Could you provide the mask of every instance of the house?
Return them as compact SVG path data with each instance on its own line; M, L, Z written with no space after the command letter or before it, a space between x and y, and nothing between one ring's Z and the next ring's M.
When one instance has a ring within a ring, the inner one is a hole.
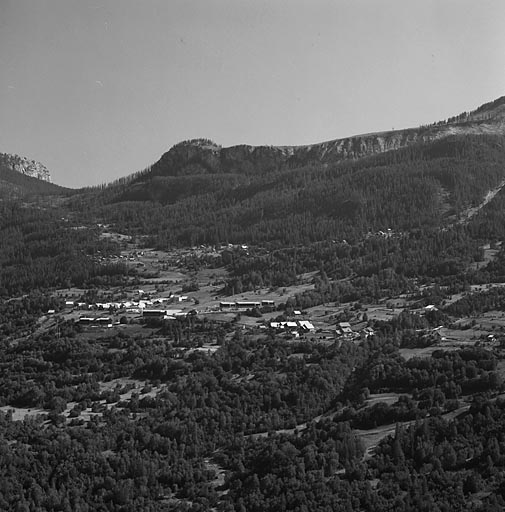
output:
M165 297L161 297L154 299L155 301L155 302L161 303L168 302L172 299L171 298Z
M109 317L101 317L97 319L96 320L96 324L99 326L105 326L109 328L110 328L113 326L112 319Z
M234 309L235 307L235 302L220 302L220 308L221 310L226 309Z
M145 318L154 318L168 320L173 320L177 318L186 317L188 313L180 309L142 309L142 316Z
M182 295L172 295L170 299L171 299L172 302L181 302L186 301L188 300L188 296Z
M348 322L340 322L337 327L335 333L335 334L343 339L350 340L354 340L360 337L358 333L354 331Z
M178 317L183 317L187 316L188 312L180 309L167 309L166 311L165 309L165 314L169 316Z
M110 328L113 326L112 319L109 317L89 317L81 316L79 319L79 324L83 325L87 325L92 327L96 327L100 326Z
M261 302L261 306L266 307L275 307L275 301L271 300L262 300Z
M375 332L373 328L369 327L365 327L361 332L361 335L363 339L367 339L375 334Z
M303 320L301 320L298 322L301 329L307 331L314 331L315 329L314 325L309 321Z
M346 335L350 336L354 334L354 332L348 322L340 322L337 329L337 333L341 335Z
M102 310L109 309L112 307L114 307L114 304L109 302L104 303L100 303L98 302L94 305L99 309L104 309Z
M261 304L260 302L246 301L237 301L235 304L237 309L245 310L250 309L258 308L262 305Z

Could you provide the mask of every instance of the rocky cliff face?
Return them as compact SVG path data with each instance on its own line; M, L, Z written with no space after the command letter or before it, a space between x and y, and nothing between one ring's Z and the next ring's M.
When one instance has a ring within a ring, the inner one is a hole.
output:
M465 112L452 118L426 126L415 128L360 135L304 146L255 146L242 145L224 148L206 139L199 139L180 143L167 152L152 168L154 174L171 175L181 175L232 172L244 173L255 172L268 172L276 169L297 167L314 163L333 163L348 159L356 159L392 150L400 149L419 142L430 142L453 135L505 134L505 96L484 105L472 112Z
M44 181L51 182L51 176L47 168L39 162L16 155L0 153L0 165L12 170L19 172L30 177L36 178Z

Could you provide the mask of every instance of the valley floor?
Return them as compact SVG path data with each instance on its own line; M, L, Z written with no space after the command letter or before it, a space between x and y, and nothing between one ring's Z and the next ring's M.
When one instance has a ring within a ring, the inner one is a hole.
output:
M112 286L56 289L51 296L61 307L40 313L30 331L3 338L4 393L0 410L9 446L11 464L24 474L18 458L23 428L33 428L30 453L40 453L44 443L66 432L75 437L93 431L101 441L91 452L109 468L116 467L121 456L128 461L120 478L122 492L105 489L96 503L109 503L107 510L120 510L125 503L135 503L138 510L243 510L237 503L252 503L253 475L268 474L272 480L284 478L276 464L266 453L280 449L297 468L302 462L307 474L316 469L324 474L324 486L358 483L362 493L365 486L386 501L387 471L383 467L403 432L433 420L433 429L452 421L464 421L480 395L499 407L505 374L505 317L502 309L491 309L466 316L440 316L441 324L433 323L433 316L473 294L501 292L503 282L469 286L468 291L445 295L439 306L421 304L419 298L430 285L373 303L329 302L305 308L285 307L296 295L316 291L317 271L299 275L295 285L230 294L223 291L230 276L226 267L209 264L219 253L207 247L167 251L142 248L125 236L104 231L103 236L121 242L122 253L99 259L101 265L120 260L134 271L126 283ZM42 485L55 485L62 497L66 492L41 469ZM152 482L134 499L133 489L141 485L141 475ZM90 503L88 483L81 483L81 503ZM483 262L493 262L498 250L486 248ZM10 490L0 490L1 503L13 503ZM258 481L264 497L270 492L262 480ZM124 454L135 452L138 466ZM493 479L484 486L492 490L498 485ZM150 477L149 463L157 466Z

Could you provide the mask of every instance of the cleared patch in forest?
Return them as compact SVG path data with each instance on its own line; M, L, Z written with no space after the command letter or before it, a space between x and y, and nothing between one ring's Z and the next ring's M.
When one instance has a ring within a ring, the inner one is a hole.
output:
M394 434L397 428L406 428L416 423L416 420L406 421L393 424L383 425L374 429L366 430L357 429L353 431L362 441L365 449L364 460L370 459L374 455L374 450L382 440L389 436ZM442 415L440 416L449 421L469 410L470 406L466 404L457 409L448 413Z
M7 415L11 410L12 414L12 421L22 421L27 418L35 416L48 414L49 411L39 408L23 408L11 406L0 406L0 411Z
M368 407L372 406L378 403L385 403L389 405L397 402L399 397L403 395L402 394L390 392L386 393L378 393L370 394L368 398L365 401L365 405Z
M438 345L428 347L420 348L400 348L399 351L400 354L406 361L415 357L422 358L430 358L434 351L442 349L448 351L453 351L461 349L455 346L449 347L442 347Z

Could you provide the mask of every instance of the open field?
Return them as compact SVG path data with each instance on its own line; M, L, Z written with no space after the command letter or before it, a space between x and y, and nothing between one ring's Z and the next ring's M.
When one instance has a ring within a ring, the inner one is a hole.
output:
M382 305L365 305L366 313L369 320L388 321L396 317L403 311L403 307L394 307L388 308Z
M369 430L359 430L361 429L354 430L355 434L359 437L362 442L365 449L364 460L372 457L374 448L385 438L390 435L393 435L398 425L394 424L392 425L385 425ZM409 425L415 422L408 422L407 425Z
M416 357L422 358L423 357L430 357L436 351L442 349L446 351L455 351L460 349L460 346L445 346L435 345L430 347L418 348L400 348L399 351L400 355L406 360Z
M40 408L23 408L11 406L0 406L0 411L6 414L10 411L12 411L12 417L13 421L22 421L30 417L48 414L46 413L50 412Z
M399 397L403 395L396 393L389 392L387 393L380 393L370 394L369 396L365 401L365 405L368 407L372 406L378 403L385 403L389 405L397 402Z
M109 231L107 230L103 230L100 234L101 238L109 240L120 243L127 243L131 241L131 236L114 232Z
M499 359L497 365L496 371L497 371L504 382L505 382L505 359ZM503 352L502 355L503 357Z
M441 336L442 342L440 345L440 348L444 348L449 347L453 344L470 344L474 343L479 340L481 336L486 334L486 331L482 330L476 325L476 328L462 329L453 329L442 327L439 331Z
M484 253L483 257L483 261L477 262L472 263L469 267L470 270L478 270L483 268L487 266L490 262L495 260L501 246L501 242L496 244L492 249L489 243L482 246Z
M416 420L385 425L369 430L355 429L354 431L358 437L362 440L365 449L364 460L368 459L373 456L374 450L383 439L394 434L398 426L405 428L415 424ZM470 406L466 404L457 409L441 416L442 417L449 421L466 412Z
M477 316L470 317L473 324L475 322L475 326L482 330L488 331L493 330L499 332L505 331L505 312L501 311L489 311Z
M445 306L449 305L461 299L469 293L473 293L484 292L490 290L494 288L498 288L505 287L505 283L498 282L496 283L491 283L474 285L470 285L468 292L463 292L451 295L451 296L443 300L442 303Z
M399 349L399 353L404 359L408 360L414 357L430 357L432 353L439 350L450 351L460 350L461 348L472 347L483 338L487 337L488 331L479 328L457 329L443 328L438 329L441 336L441 341L434 345L428 347L418 348L409 348L405 347Z

